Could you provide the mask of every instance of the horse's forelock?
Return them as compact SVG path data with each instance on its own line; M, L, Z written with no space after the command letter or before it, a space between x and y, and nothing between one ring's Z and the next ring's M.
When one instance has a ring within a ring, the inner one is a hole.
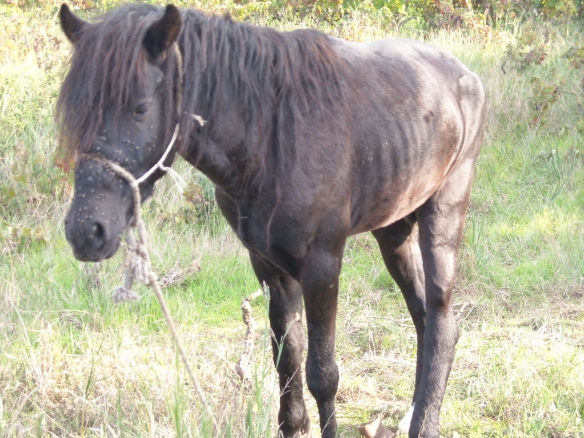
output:
M86 26L75 45L75 49L70 61L70 69L63 82L57 103L57 118L59 125L59 136L60 152L67 161L88 150L94 141L101 123L104 108L113 109L115 120L128 101L134 80L145 81L144 70L146 58L142 43L146 30L151 23L162 15L163 9L145 5L133 5L119 8L96 19L92 25Z

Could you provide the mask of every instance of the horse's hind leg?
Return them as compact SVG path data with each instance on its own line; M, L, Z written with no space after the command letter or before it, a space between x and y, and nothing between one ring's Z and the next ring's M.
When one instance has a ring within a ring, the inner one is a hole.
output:
M464 121L464 145L452 168L438 189L417 211L420 249L422 254L425 282L426 312L426 325L424 340L422 375L416 395L414 409L409 432L409 437L439 438L439 415L450 371L453 363L458 332L451 301L453 284L456 276L456 258L461 239L466 211L468 206L475 162L481 147L485 114L485 96L483 88L478 77L470 73L458 79L460 95L459 103Z
M280 392L280 407L278 417L280 436L288 438L301 436L309 430L310 426L303 398L301 365L304 343L301 320L302 314L302 291L299 283L277 268L253 255L250 255L253 268L260 282L268 285L270 294L269 309L269 316L272 333L273 360L279 374Z
M411 437L439 437L439 414L448 378L454 358L455 348L458 338L458 331L451 303L452 290L456 274L456 257L461 239L465 215L469 200L475 158L461 158L458 165L442 184L438 191L423 205L417 210L420 246L424 266L426 305L426 329L424 335L424 343L422 376L415 400L415 405L409 433Z
M425 298L425 289L423 264L419 245L415 214L413 214L386 227L374 230L373 234L377 240L385 263L388 270L401 290L404 297L415 327L417 335L417 355L415 381L415 387L412 401L415 401L419 387L422 374L426 309ZM409 422L405 419L400 424L400 428L409 429Z

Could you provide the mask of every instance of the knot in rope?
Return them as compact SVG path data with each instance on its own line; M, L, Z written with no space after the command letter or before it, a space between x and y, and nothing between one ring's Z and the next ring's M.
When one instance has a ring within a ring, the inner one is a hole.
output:
M128 262L128 270L136 280L146 286L150 286L152 284L153 280L152 276L157 276L151 269L150 262L145 244L142 242L136 242L131 229L130 228L127 232L128 251L130 255Z
M145 243L140 241L138 243L133 233L133 229L130 225L126 230L127 252L124 264L125 268L124 281L124 285L116 287L112 293L112 300L116 303L120 303L132 300L138 300L142 297L132 289L134 279L146 286L152 286L153 282L157 280L157 276L151 268L150 260Z

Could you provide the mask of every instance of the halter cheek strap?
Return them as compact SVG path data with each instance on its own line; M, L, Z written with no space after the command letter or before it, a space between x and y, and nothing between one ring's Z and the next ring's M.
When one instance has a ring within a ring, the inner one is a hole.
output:
M182 54L177 43L174 43L174 49L176 60L178 75L178 79L176 89L176 104L178 116L180 120L182 109L183 87L184 78L184 74L183 61Z

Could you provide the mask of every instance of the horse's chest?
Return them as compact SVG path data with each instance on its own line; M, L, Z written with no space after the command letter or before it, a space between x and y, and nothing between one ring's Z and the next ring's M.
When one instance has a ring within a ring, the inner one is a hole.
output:
M268 246L268 237L266 221L259 217L252 204L248 202L235 201L219 188L216 188L216 199L219 207L227 221L245 247L252 252L260 252Z
M234 229L239 239L245 247L253 252L258 253L264 252L268 244L266 228L261 224L251 215L246 215L244 214L238 218L237 226Z

